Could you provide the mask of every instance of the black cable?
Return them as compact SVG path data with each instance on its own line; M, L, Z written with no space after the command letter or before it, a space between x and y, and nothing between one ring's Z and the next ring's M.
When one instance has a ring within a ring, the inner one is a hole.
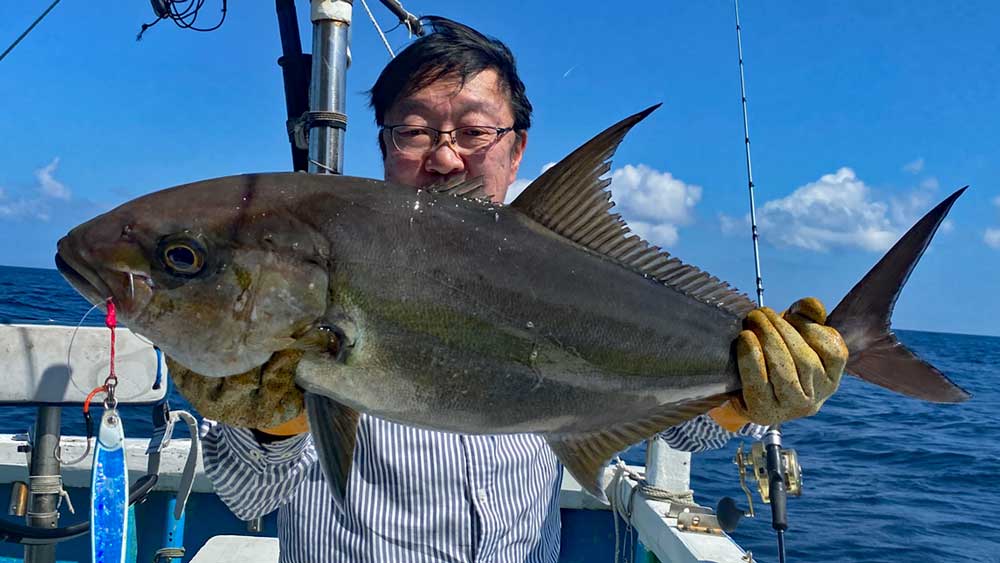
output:
M87 534L90 530L90 520L58 528L38 528L15 523L0 517L0 540L7 542L34 545L51 544L66 541ZM129 506L145 499L158 480L158 475L150 474L139 478L130 488Z
M213 26L205 28L195 27L198 16L205 3L205 0L159 0L158 4L154 4L154 12L158 18L151 23L143 24L136 40L141 40L145 31L164 19L171 19L179 28L202 32L214 31L223 25L228 14L227 0L222 0L221 16L219 22Z
M39 16L34 21L1 55L0 53L0 62L4 59L41 21L42 19L46 17L49 13L61 0L54 0L52 4Z

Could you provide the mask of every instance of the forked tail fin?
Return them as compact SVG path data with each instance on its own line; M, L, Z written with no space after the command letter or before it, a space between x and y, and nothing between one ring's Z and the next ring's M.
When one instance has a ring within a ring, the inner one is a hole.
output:
M971 396L952 382L935 367L922 360L898 341L890 329L891 314L901 289L952 205L968 186L953 194L930 211L907 232L847 295L828 317L827 324L837 329L844 339L850 352L846 371L864 380L905 395L933 402L953 403L967 400Z

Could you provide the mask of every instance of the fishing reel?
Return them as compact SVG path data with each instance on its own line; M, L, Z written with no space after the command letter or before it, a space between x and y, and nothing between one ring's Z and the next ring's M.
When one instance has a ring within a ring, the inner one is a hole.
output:
M718 504L716 511L722 529L731 533L737 526L742 516L755 517L753 498L748 481L755 481L758 494L764 504L771 504L771 479L768 467L766 446L764 442L754 442L748 452L744 451L744 443L739 444L733 462L738 468L740 484L748 502L748 510L745 512L737 506L736 501L730 497L724 497ZM785 495L802 496L802 474L796 451L791 449L779 449L780 471L783 478Z
M747 498L749 507L748 514L750 518L754 516L752 497L747 481L748 476L756 481L757 489L763 503L770 504L770 485L764 443L754 441L748 453L744 454L742 442L737 450L734 461L738 468L741 487ZM781 468L785 483L786 493L793 496L801 496L802 490L802 482L801 467L798 460L796 451L791 449L781 449Z

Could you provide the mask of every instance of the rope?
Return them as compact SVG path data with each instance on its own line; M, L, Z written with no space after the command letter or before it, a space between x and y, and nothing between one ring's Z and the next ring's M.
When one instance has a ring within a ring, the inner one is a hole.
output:
M638 492L650 500L662 501L687 506L697 506L693 497L693 491L689 489L682 491L673 491L650 484L642 475L636 473L627 467L620 458L616 460L616 474L620 472L627 476L636 483L632 491Z
M62 490L62 479L60 475L29 475L29 481L30 483L29 490L33 495L42 494L59 494Z
M109 374L105 380L104 385L104 390L106 394L104 405L106 410L114 410L117 405L117 400L115 396L115 390L118 383L118 378L115 371L116 343L116 334L115 330L117 323L115 306L112 299L108 298L106 304L106 308L107 312L105 322L106 326L110 329L110 347Z
M653 500L662 501L685 506L696 506L693 496L693 491L689 489L684 491L675 492L652 485L643 479L636 485L634 489L647 498Z
M641 475L628 468L620 458L615 459L615 473L612 479L610 501L615 527L615 563L628 560L622 558L623 552L627 555L632 537L632 517L635 494L638 493L648 499L667 502L671 504L690 507L698 505L694 502L693 490L677 491L671 491L651 484ZM629 493L628 499L623 504L620 496L621 492L621 482L626 477L635 482ZM625 536L623 543L620 532L619 518L626 523Z
M396 56L395 55L386 37L370 9L369 8L365 0L360 0L368 16L378 33L384 45L392 58ZM409 24L407 21L407 27L409 30Z
M289 136L289 140L295 144L296 148L303 150L308 150L308 140L309 130L322 126L344 129L347 127L347 116L343 113L328 111L307 111L302 113L298 118L286 120L286 128Z

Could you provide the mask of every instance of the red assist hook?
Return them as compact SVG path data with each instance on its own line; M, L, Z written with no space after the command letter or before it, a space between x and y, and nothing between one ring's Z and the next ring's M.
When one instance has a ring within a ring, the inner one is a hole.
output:
M117 406L117 401L115 397L115 391L118 381L115 371L115 358L116 352L115 348L116 340L116 335L115 330L117 323L115 306L111 298L108 298L106 302L106 311L105 324L110 330L110 350L109 373L103 385L94 389L87 397L84 404L84 411L85 415L89 414L89 405L94 396L99 392L103 391L106 395L104 402L105 409L113 409Z

